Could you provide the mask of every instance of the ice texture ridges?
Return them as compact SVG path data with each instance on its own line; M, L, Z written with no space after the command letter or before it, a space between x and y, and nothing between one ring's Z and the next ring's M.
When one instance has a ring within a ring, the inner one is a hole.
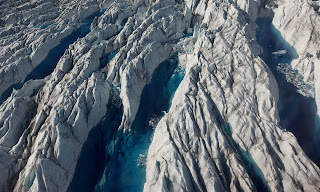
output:
M146 161L146 179L143 191L320 191L320 170L304 153L293 134L280 127L277 104L278 100L278 85L270 69L258 55L263 51L256 41L257 17L274 15L273 24L296 50L299 57L290 64L304 77L304 82L314 87L316 100L319 106L317 70L320 55L317 41L319 13L314 9L316 2L298 0L294 1L232 0L138 0L132 1L86 0L68 1L55 1L0 1L0 47L0 95L11 86L22 83L23 87L13 91L0 106L0 191L67 191L73 177L79 157L90 132L105 118L109 110L108 103L116 93L121 100L119 107L123 107L122 121L106 147L109 153L118 153L112 146L135 131L132 126L138 111L143 90L150 81L156 68L164 61L175 55L185 74L177 90L172 97L170 108L156 124ZM53 72L44 78L25 80L32 71L44 61L50 51L75 31L80 37L70 44L58 61ZM292 32L297 23L302 23L298 31ZM308 40L300 39L301 35Z

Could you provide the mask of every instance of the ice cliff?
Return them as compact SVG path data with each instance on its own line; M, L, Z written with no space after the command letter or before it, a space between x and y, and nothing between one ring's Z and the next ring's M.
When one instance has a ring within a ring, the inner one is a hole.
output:
M320 145L319 131L320 87L320 55L319 0L114 0L30 0L0 0L0 191L179 191L320 191L320 160L303 146L306 141ZM283 111L297 108L282 109L284 98L281 93L283 85L274 71L278 65L288 81L302 97L314 101L313 126L303 125L294 129L281 123ZM286 54L288 58L273 54L259 41L268 37L281 44L279 52ZM296 129L308 132L314 136L313 141L297 140ZM270 20L272 33L262 31L261 24Z

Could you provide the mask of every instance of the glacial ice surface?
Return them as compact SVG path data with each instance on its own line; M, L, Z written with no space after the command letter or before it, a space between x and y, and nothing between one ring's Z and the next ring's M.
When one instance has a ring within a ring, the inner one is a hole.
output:
M258 18L256 21L259 27L257 31L257 41L263 48L263 52L260 57L264 60L271 70L277 81L279 89L279 98L278 107L280 118L280 125L295 135L300 145L308 156L319 166L320 164L320 141L317 132L319 129L319 124L317 124L317 111L316 104L314 99L300 94L298 88L287 79L286 74L281 70L279 70L279 66L286 64L290 66L292 60L297 58L298 56L294 48L287 43L282 37L280 33L273 25L270 18ZM271 54L279 50L285 50L288 52L283 55L277 55Z
M168 110L173 96L184 76L184 71L179 65L177 56L173 56L160 64L154 72L150 83L146 85L141 95L140 106L136 116L135 120L132 124L132 133L124 136L121 140L117 147L114 148L111 157L106 159L108 162L108 167L105 168L104 174L99 184L95 187L95 191L124 191L137 192L142 191L145 181L146 158L148 149L152 138L153 132L158 122Z
M312 96L320 103L320 82L318 77L320 48L317 37L320 32L318 11L314 7L319 2L306 0L284 0L278 1L248 0L169 0L153 1L143 0L123 1L95 0L23 1L0 1L0 90L1 98L0 115L0 191L121 191L320 191L320 174L316 138L319 133L319 119L316 115L314 99L301 96L295 87L286 81L286 76L277 70L278 63L285 63L296 71L290 74L294 81L301 80L312 88ZM255 19L275 14L272 22L282 35L270 27L270 21ZM283 54L271 54L280 50ZM312 146L308 146L307 140L311 141ZM265 51L259 56L262 47ZM297 25L301 30L295 31Z
M0 104L4 102L11 94L14 88L16 90L22 88L23 84L29 80L31 79L35 80L36 79L42 79L51 74L54 70L58 62L64 53L72 43L74 43L77 39L82 38L87 35L90 31L90 26L94 18L102 14L104 12L97 12L89 16L82 22L81 26L66 37L60 40L60 43L49 51L48 54L43 61L30 72L26 77L22 83L18 83L11 86L7 89L1 94L0 103ZM41 29L46 29L42 25Z

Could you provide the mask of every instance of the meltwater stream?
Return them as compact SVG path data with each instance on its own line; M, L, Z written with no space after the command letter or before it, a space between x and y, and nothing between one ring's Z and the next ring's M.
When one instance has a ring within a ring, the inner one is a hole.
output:
M295 49L286 42L281 35L281 34L272 24L272 18L259 18L256 22L259 27L257 31L257 41L263 48L263 52L260 56L270 68L277 81L279 89L279 98L278 107L280 118L280 126L293 133L297 139L300 145L309 158L319 166L320 164L320 155L319 151L320 147L320 138L316 136L319 124L316 123L317 119L317 112L315 99L304 96L297 92L297 88L292 84L287 82L285 74L284 74L277 70L278 63L286 63L290 65L292 60L298 57ZM278 52L286 49L286 54L274 54L274 52Z
M163 115L163 111L169 110L170 106L170 102L176 90L184 76L184 72L178 65L178 61L176 56L161 63L154 73L150 84L146 85L142 93L139 109L131 128L134 132L124 137L118 144L118 147L112 148L113 145L109 145L108 150L112 150L113 156L108 158L108 162L106 166L104 174L99 183L95 186L95 191L112 192L110 191L125 192L138 192L143 191L143 187L146 179L145 176L145 164L147 153L151 140L154 128L158 121Z

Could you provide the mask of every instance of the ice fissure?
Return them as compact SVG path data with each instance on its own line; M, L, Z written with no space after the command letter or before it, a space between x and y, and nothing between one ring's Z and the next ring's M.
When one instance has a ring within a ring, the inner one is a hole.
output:
M149 84L146 85L141 95L141 100L136 117L131 127L133 133L126 134L122 136L120 132L116 133L111 142L106 147L109 158L107 160L104 174L96 187L96 191L142 191L145 180L145 159L147 154L147 150L151 140L153 132L158 120L162 117L164 112L168 110L169 106L170 100L176 89L183 77L183 73L180 68L176 56L172 56L160 64L153 73L153 76Z
M287 82L286 76L281 69L281 64L285 63L289 65L291 64L292 60L298 57L294 48L290 47L275 29L271 22L271 18L262 18L257 20L259 27L257 34L257 40L263 48L264 51L261 57L268 65L277 80L279 87L279 99L278 106L281 126L294 134L297 138L300 145L306 153L318 166L320 161L318 152L315 152L319 150L319 141L317 137L313 137L319 125L316 124L317 112L315 100L304 95L298 92L300 90L289 82ZM279 50L286 50L285 54L278 55L273 54ZM271 35L261 38L266 33ZM300 128L304 126L304 130Z
M0 1L0 93L1 97L0 114L0 191L213 191L320 191L319 148L319 76L319 14L319 1L303 0L250 0L142 0L124 1L100 0Z

